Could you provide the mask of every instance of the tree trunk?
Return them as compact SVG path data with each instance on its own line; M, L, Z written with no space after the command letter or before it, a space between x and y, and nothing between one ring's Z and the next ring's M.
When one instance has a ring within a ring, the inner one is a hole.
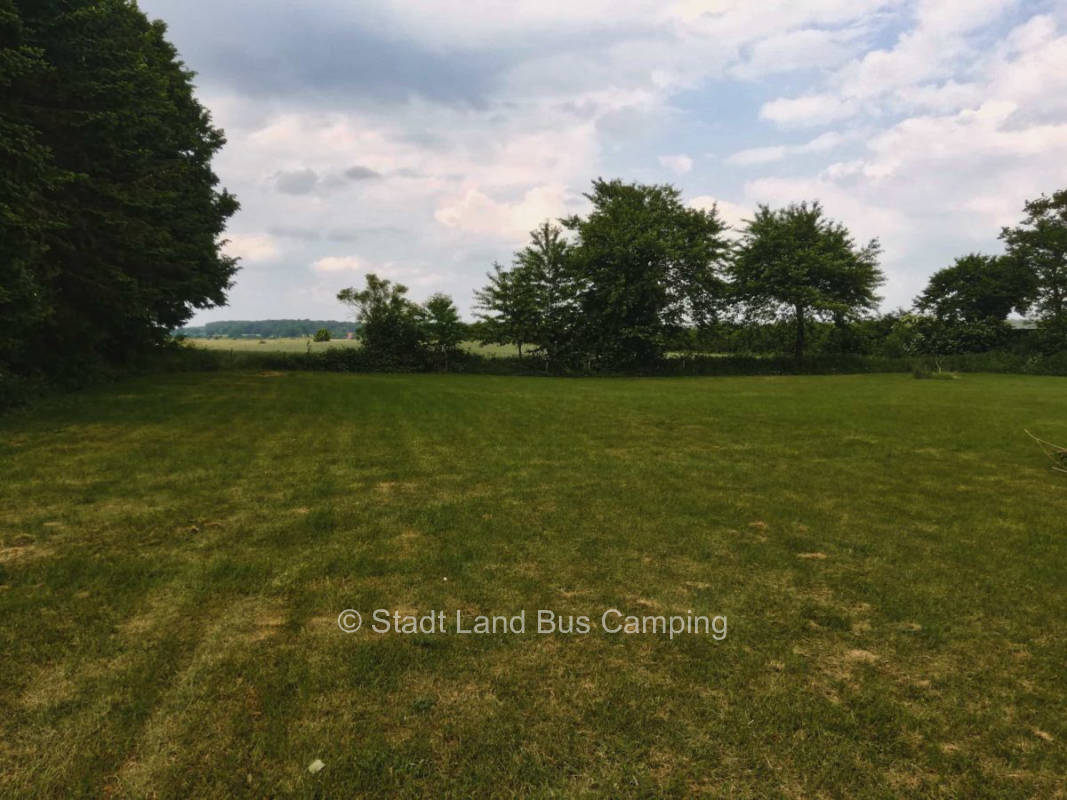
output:
M805 318L804 314L805 310L803 306L797 305L795 308L796 321L795 360L799 363L802 361L805 344Z
M1051 315L1055 324L1059 327L1062 325L1064 317L1064 294L1062 290L1062 286L1063 280L1058 269L1053 269L1051 279L1052 288L1051 297Z

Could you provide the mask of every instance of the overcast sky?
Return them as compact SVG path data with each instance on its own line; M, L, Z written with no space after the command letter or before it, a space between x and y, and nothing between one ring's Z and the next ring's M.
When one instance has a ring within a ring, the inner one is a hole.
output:
M465 313L493 260L506 262L538 221L584 209L582 194L596 176L674 183L694 206L717 205L734 225L757 204L818 199L862 240L878 236L884 245L885 308L910 304L930 273L969 251L999 252L999 227L1019 220L1024 199L1067 187L1067 0L462 0L195 0L140 0L148 15L165 20L186 64L197 72L198 94L230 141L215 163L218 174L243 205L231 222L229 251L243 260L228 307L201 313L196 320L346 316L334 295L370 271L406 283L419 301L438 289L450 293Z

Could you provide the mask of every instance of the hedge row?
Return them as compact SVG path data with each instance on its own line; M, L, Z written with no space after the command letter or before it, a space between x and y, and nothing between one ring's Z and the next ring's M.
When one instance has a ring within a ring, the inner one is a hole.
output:
M535 357L493 357L464 352L453 356L449 364L449 372L473 374L518 375L560 375L583 376L606 375L676 376L905 373L917 370L1030 374L1067 376L1067 351L1051 355L1023 355L1001 352L933 357L892 358L856 355L818 355L807 357L799 364L793 358L750 355L714 356L710 355L674 356L649 367L625 373L572 369L563 372L546 370L544 362ZM185 348L169 352L161 362L162 368L174 370L217 370L250 368L284 370L348 372L427 372L440 371L434 363L387 364L376 361L363 350L354 348L334 348L312 353L218 351Z

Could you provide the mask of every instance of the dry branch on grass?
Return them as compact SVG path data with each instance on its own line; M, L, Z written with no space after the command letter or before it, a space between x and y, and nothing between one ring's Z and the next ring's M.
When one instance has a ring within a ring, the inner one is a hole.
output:
M1052 462L1055 470L1067 473L1067 448L1062 447L1042 439L1036 436L1029 431L1024 429L1028 436L1033 439Z

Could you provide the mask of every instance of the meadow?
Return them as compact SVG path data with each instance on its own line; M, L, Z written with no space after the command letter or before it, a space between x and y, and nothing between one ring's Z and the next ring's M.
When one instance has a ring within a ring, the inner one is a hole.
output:
M1067 476L1053 471L1022 429L1067 444L1064 378L976 374L936 381L893 375L648 379L573 379L432 375L366 375L253 371L145 376L0 417L0 796L9 797L470 797L1064 797L1067 768ZM380 633L370 629L376 608L415 618L440 609L451 622L550 610L561 619L590 617L589 633ZM599 624L607 608L640 618L708 614L728 619L726 636L608 633ZM348 608L363 613L359 632L342 633L337 616Z
M361 344L358 339L335 339L325 342L309 342L308 338L286 337L263 339L252 337L237 338L191 338L186 341L192 346L213 351L230 351L238 353L252 352L273 353L317 353L333 348L358 348ZM462 349L485 356L515 356L518 350L513 346L493 344L486 344L472 341L463 343Z

